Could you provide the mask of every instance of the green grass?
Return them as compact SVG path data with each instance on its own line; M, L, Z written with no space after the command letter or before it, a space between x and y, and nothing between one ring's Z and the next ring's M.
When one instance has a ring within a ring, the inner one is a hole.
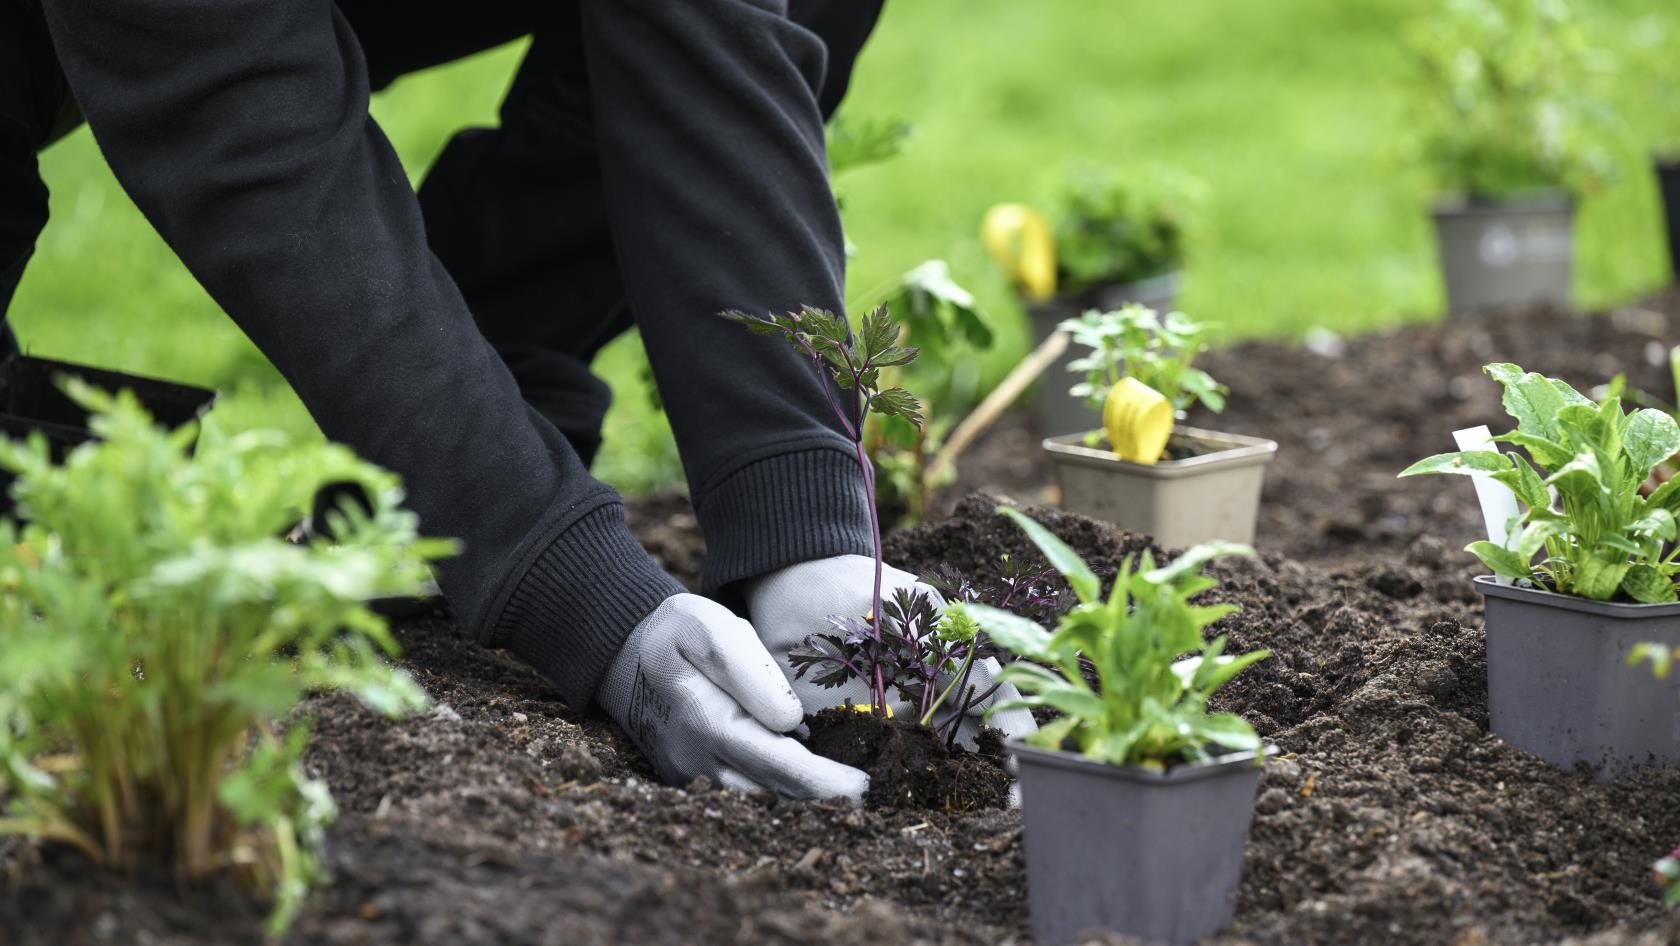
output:
M851 275L854 288L870 287L927 257L942 257L976 294L1000 331L1001 345L984 362L994 379L1021 350L1026 332L1017 303L974 239L984 209L1000 200L1044 201L1069 162L1174 164L1207 180L1212 194L1196 236L1180 306L1238 336L1293 336L1318 325L1348 334L1437 316L1442 300L1427 215L1429 181L1409 156L1408 70L1397 42L1415 4L1401 0L1273 0L1269 2L1088 3L1083 0L894 0L860 64L847 109L860 116L900 116L918 128L908 153L891 163L855 172L846 179L848 228L860 251ZM22 338L36 352L214 385L233 392L219 411L225 422L310 425L275 373L196 285L121 194L84 130L43 156L55 216L12 309ZM1583 306L1601 306L1651 289L1667 279L1654 186L1639 148L1627 144L1625 174L1581 208L1577 289ZM377 100L374 110L416 178L457 127L488 123L520 51L517 46L405 80ZM646 405L633 338L608 348L598 367L620 390L599 472L622 489L639 490L680 476L665 424ZM1598 12L1659 11L1657 0L1601 0Z

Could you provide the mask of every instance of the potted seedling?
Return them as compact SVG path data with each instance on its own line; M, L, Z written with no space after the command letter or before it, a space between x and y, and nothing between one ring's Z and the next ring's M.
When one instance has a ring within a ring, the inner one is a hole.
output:
M1192 604L1192 598L1217 585L1201 568L1217 555L1253 553L1245 546L1220 543L1198 546L1160 567L1149 553L1124 559L1108 596L1103 596L1098 578L1076 554L1040 524L1013 509L1004 508L1066 579L1078 601L1051 632L1025 617L977 604L969 610L998 644L1022 657L999 674L1024 694L1018 704L1062 714L1011 748L1019 765L1030 914L1034 939L1043 944L1068 944L1086 930L1102 930L1170 943L1189 943L1226 926L1232 915L1262 762L1271 753L1248 723L1234 714L1208 712L1209 697L1244 668L1268 656L1264 650L1228 656L1224 636L1205 642L1203 629L1238 607Z
M989 251L1015 282L1028 307L1035 344L1042 345L1064 321L1088 309L1114 310L1132 302L1167 311L1174 307L1186 250L1186 227L1206 188L1194 178L1164 169L1123 172L1110 169L1076 168L1070 173L1048 220L1030 207L1011 203L991 209L982 227L982 237ZM1056 435L1088 430L1098 419L1083 399L1069 396L1058 381L1074 356L1070 351L1049 365L1035 407L1043 434Z
M1449 313L1467 315L1532 306L1569 307L1573 297L1574 221L1577 195L1607 172L1605 153L1591 139L1591 127L1607 113L1590 95L1582 47L1564 0L1448 0L1414 28L1411 46L1423 80L1423 160L1430 170L1439 196L1432 211Z
M315 853L333 809L326 786L303 769L309 726L292 712L311 692L342 691L391 716L424 706L426 696L411 678L385 661L396 649L383 620L366 610L364 599L414 592L426 577L425 560L447 553L446 545L417 538L417 517L401 508L398 479L330 443L291 444L278 431L204 437L192 457L185 448L196 432L157 428L131 393L111 397L75 382L65 388L98 437L58 462L49 438L37 432L27 443L0 439L0 465L16 478L12 489L21 523L0 520L0 796L6 804L0 832L68 845L115 871L164 863L183 884L231 876L273 893L272 933L283 929L319 872ZM366 509L349 503L330 515L333 537L291 543L280 535L309 515L320 486L355 481L369 500Z
M1521 505L1502 542L1478 541L1467 548L1498 576L1475 578L1476 589L1485 596L1490 725L1507 742L1565 768L1584 761L1603 779L1642 765L1680 762L1674 687L1626 672L1624 666L1647 641L1666 648L1680 647L1680 598L1677 594L1676 514L1680 512L1680 480L1671 480L1646 495L1641 490L1654 469L1680 449L1680 426L1671 415L1649 408L1626 413L1618 396L1596 404L1563 382L1507 364L1491 364L1484 370L1504 387L1504 407L1518 423L1515 430L1493 439L1524 451L1472 450L1438 455L1416 463L1401 474L1482 474L1509 488Z
M1060 326L1084 354L1068 366L1084 378L1069 390L1102 417L1103 429L1047 438L1043 443L1060 485L1062 508L1114 524L1128 531L1151 534L1165 547L1180 548L1215 539L1249 543L1253 538L1265 468L1277 451L1274 441L1189 427L1176 423L1190 405L1198 402L1217 413L1223 408L1226 389L1192 363L1207 346L1208 328L1177 312L1163 314L1133 303L1113 312L1091 311Z

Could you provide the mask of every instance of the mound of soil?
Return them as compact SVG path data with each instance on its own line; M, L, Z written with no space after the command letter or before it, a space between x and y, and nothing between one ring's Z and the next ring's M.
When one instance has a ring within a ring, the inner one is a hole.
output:
M886 719L838 707L806 718L810 733L805 745L818 755L861 769L870 775L870 787L864 801L869 807L916 809L960 812L1007 807L1012 778L1006 770L1007 756L1001 734L995 729L982 729L974 752L958 746L949 747L930 730L910 720Z
M1499 420L1496 394L1475 369L1495 356L1592 384L1610 373L1597 351L1637 368L1640 344L1668 331L1631 314L1586 322L1550 316L1456 328L1417 328L1350 343L1334 359L1280 346L1249 346L1214 368L1240 393L1221 426L1272 435L1284 445L1268 484L1260 558L1220 561L1210 598L1243 606L1216 627L1237 651L1265 647L1274 653L1221 692L1218 707L1246 714L1283 753L1263 774L1234 929L1209 941L1220 946L1375 946L1387 944L1653 946L1680 938L1649 877L1649 864L1680 839L1680 772L1642 774L1601 785L1507 747L1487 732L1481 601L1468 584L1476 563L1458 549L1479 527L1471 493L1444 481L1393 481L1393 472L1415 457L1447 447L1451 427ZM987 806L966 812L792 801L697 785L662 787L614 725L565 704L551 685L504 653L463 642L441 613L400 621L403 662L437 701L424 716L391 722L340 696L310 701L317 728L307 767L332 785L341 813L323 854L334 881L313 894L287 942L325 946L665 943L999 944L1029 942L1018 811ZM224 889L184 890L156 870L122 881L65 853L0 841L0 943L36 946L124 943L213 946L261 942L261 903ZM950 499L954 513L889 539L890 559L921 573L948 562L980 579L998 574L1000 554L1033 555L1025 536L980 496ZM685 505L669 497L638 509L637 528L680 578L697 575L702 548ZM1030 511L1107 575L1150 542L1078 517L1040 508ZM1639 368L1635 382L1658 387L1652 369Z

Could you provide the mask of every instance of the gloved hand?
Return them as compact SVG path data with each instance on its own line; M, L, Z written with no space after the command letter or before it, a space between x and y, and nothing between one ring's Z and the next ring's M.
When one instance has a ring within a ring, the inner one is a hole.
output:
M666 600L636 627L604 676L596 701L626 732L667 784L686 784L702 774L723 786L745 791L769 789L794 797L861 799L869 784L862 771L815 755L786 734L802 722L802 706L749 624L721 605L694 594L678 594Z
M865 556L845 555L792 565L751 581L745 587L749 615L761 641L780 666L808 714L850 701L861 706L870 702L867 684L858 679L836 688L825 688L813 683L814 672L798 680L786 654L810 635L829 631L828 617L834 615L863 618L873 606L874 559ZM984 709L996 702L1018 699L1019 693L1012 685L1004 685L984 702L971 707L961 725L958 740L971 748L981 728ZM1008 738L1022 737L1038 729L1029 710L1019 708L995 714L985 725L1001 729ZM943 597L909 573L889 566L883 571L882 600L887 602L899 588L924 589L943 610ZM990 689L1000 668L998 661L990 658L974 664L969 680L978 695ZM895 714L910 711L908 706L899 701L892 706ZM935 718L944 719L955 706L942 706ZM958 698L953 692L947 703Z

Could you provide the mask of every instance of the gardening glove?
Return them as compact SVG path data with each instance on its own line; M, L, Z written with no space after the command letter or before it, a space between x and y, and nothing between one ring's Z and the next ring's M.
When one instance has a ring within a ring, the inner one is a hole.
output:
M844 555L788 566L747 583L745 590L749 614L761 641L778 663L808 714L848 702L863 706L871 702L866 682L856 679L836 688L824 688L812 682L813 673L797 680L787 654L811 635L830 631L829 616L863 617L871 610L875 562L868 556ZM982 724L1001 729L1007 738L1019 738L1038 729L1029 711L1023 708L997 713L988 721L982 719L987 706L1020 698L1013 685L1004 685L985 701L970 708L960 727L958 740L972 748ZM926 591L943 611L944 600L934 589L918 581L913 574L888 566L883 571L882 600L887 601L901 587ZM980 694L991 688L1000 669L999 661L989 658L974 665L969 680ZM902 701L892 704L894 715L911 711ZM955 706L942 706L937 718L945 719ZM953 693L948 701L956 701L960 695Z
M596 698L602 709L621 726L666 783L682 785L703 775L726 787L744 791L772 790L794 797L860 799L868 786L867 776L859 770L812 754L799 742L783 734L800 726L803 708L750 625L719 604L694 594L678 594L664 601L636 627L608 669Z

